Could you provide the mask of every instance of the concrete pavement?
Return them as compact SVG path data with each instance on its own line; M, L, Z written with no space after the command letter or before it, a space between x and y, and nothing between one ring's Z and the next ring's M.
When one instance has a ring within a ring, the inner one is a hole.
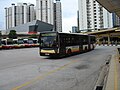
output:
M19 87L22 87L18 90L93 90L97 80L98 80L99 75L102 77L102 74L100 75L100 72L105 70L102 68L111 55L115 54L115 47L103 47L99 46L95 48L95 50L85 53L69 57L58 59L52 59L45 57L40 57L38 52L38 48L20 49L12 50L8 50L0 51L0 90L10 90L15 89ZM72 61L77 61L73 63L72 64ZM68 63L70 63L71 61L71 64ZM36 79L37 77L37 81Z
M110 67L107 79L107 84L106 82L105 90L120 90L120 63L118 49L117 52L114 56L113 54L112 56L110 64Z

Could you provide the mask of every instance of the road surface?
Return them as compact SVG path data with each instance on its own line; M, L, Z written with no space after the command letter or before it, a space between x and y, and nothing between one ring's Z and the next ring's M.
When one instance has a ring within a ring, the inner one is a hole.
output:
M104 46L97 46L95 49L95 50L85 53L69 57L58 59L51 59L47 57L43 57L39 56L38 50L40 49L36 48L20 49L8 50L1 50L0 53L0 90L93 90L100 73L102 68L106 61L111 55L115 53L116 47L109 46L102 47Z

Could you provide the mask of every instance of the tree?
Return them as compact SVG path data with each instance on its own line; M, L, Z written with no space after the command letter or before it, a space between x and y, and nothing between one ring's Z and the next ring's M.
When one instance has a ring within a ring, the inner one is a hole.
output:
M16 39L17 37L16 31L14 30L10 30L8 37L12 39Z

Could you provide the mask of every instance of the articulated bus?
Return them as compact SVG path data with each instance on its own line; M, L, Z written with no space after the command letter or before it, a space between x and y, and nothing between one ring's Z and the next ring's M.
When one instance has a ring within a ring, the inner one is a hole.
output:
M74 53L79 53L89 51L94 49L95 47L95 43L96 41L95 36L87 35L83 35L76 33L77 34L70 33L54 32L41 32L39 38L40 48L39 46L40 50L39 52L41 56L61 56L70 55Z

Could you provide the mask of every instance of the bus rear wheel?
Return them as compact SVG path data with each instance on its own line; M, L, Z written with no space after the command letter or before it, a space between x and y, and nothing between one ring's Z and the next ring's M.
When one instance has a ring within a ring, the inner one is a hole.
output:
M69 56L72 54L71 49L68 49L67 54Z

